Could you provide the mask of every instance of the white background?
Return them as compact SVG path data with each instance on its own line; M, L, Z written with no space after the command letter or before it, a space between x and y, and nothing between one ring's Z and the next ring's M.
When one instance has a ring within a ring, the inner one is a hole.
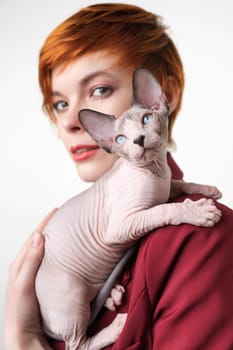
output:
M1 282L0 297L0 326L2 330L2 317L8 265L28 235L46 213L70 197L84 189L86 185L79 180L73 166L50 124L41 110L41 97L37 80L38 52L48 33L59 23L82 7L94 3L86 0L43 0L39 1L23 0L0 0L0 99L1 103L0 114L0 165L0 209L0 257L1 261L0 278ZM233 143L232 126L233 114L232 110L233 94L232 84L233 80L233 0L156 0L127 1L162 15L179 50L184 63L186 78L186 87L182 110L175 126L175 137L178 147L173 156L184 171L186 180L217 185L223 193L223 203L233 208L233 172L232 159Z

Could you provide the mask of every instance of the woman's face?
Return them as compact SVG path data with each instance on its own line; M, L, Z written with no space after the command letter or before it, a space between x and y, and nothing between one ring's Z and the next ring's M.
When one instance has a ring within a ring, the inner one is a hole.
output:
M122 67L119 63L119 56L115 55L107 55L105 51L101 51L80 57L63 70L59 67L55 68L52 74L52 89L53 97L52 101L58 132L67 150L74 162L80 177L84 181L91 182L95 181L111 168L118 156L107 153L98 147L93 139L84 131L79 122L78 117L79 110L85 108L93 109L107 114L111 114L118 118L122 113L130 107L132 96L132 84L131 79L132 73L132 69Z

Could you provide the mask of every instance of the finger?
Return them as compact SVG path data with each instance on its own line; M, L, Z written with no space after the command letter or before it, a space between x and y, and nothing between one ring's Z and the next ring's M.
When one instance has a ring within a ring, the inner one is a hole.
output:
M39 232L41 233L44 229L48 222L57 210L57 208L54 208L49 214L45 216L45 217L35 230L34 232Z
M35 232L32 238L31 243L24 257L24 260L20 270L17 277L18 281L18 282L22 287L26 288L30 288L35 285L34 284L36 273L40 265L41 261L43 257L44 249L44 238L42 234L38 232Z
M50 219L54 214L56 212L57 208L55 208L47 215L46 216L30 236L29 236L24 244L20 250L18 254L14 260L11 267L11 270L13 274L17 275L20 270L24 260L26 254L30 246L31 246L32 238L35 232L39 232L41 233L46 225Z

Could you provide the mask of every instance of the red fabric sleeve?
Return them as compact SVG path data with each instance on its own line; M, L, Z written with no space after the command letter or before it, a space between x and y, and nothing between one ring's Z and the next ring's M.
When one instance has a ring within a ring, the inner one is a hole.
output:
M195 227L191 225L169 226L161 228L144 238L138 254L134 275L133 287L128 311L129 315L126 325L118 341L111 349L118 350L134 349L173 350L198 350L202 349L221 350L233 349L233 305L232 301L233 289L233 211L225 206L218 204L223 214L221 221L212 228ZM196 200L199 196L192 196Z

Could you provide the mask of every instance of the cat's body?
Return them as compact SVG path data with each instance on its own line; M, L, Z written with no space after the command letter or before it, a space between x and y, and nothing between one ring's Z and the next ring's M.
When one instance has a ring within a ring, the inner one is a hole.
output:
M83 125L102 147L123 157L116 161L112 169L108 172L87 190L65 203L55 214L45 229L44 233L46 238L45 255L37 276L36 289L40 305L45 328L48 333L63 337L67 344L67 349L100 349L116 340L125 321L125 314L118 317L110 326L91 338L86 339L86 331L90 315L90 303L94 299L110 273L127 249L138 239L154 228L168 224L179 224L183 222L206 226L211 226L219 220L220 214L212 202L205 199L195 202L188 200L183 203L171 203L165 204L168 200L171 192L184 192L188 193L199 192L218 198L221 193L214 187L171 181L171 173L167 163L166 153L168 114L165 100L161 94L159 100L162 105L154 110L148 109L147 104L143 101L144 106L137 103L118 120L108 116L97 114L98 123L107 122L115 126L109 128L114 134L107 136L105 141L101 135L103 127L98 127L98 132L92 130L96 112L84 110L80 116ZM146 79L152 79L144 69L140 74L146 73ZM152 101L148 106L157 105L157 101ZM143 75L139 78L144 79Z
M78 317L84 332L87 325L81 318L85 315L85 321L89 322L89 306L112 270L121 257L133 242L151 229L142 231L142 226L140 222L137 231L132 230L135 224L130 220L134 218L135 213L167 201L170 190L170 170L168 176L160 182L156 175L149 173L144 169L136 169L123 159L119 159L110 171L106 174L89 189L65 203L54 215L52 219L48 224L45 231L46 239L46 251L43 262L37 277L37 286L41 273L44 278L47 274L46 288L41 292L45 295L40 295L42 315L50 309L57 309L53 316L49 315L47 322L52 325L51 329L55 334L60 331L64 321L62 314L65 310L64 304L59 302L63 287L70 295L75 284L76 289L75 296L75 303L69 306L65 313L68 313L70 317ZM163 186L166 191L159 192L159 186ZM55 289L59 295L58 300L52 290ZM79 301L82 306L81 314L78 305ZM158 192L158 199L153 195ZM61 270L65 275L63 281ZM150 186L147 185L150 180Z

